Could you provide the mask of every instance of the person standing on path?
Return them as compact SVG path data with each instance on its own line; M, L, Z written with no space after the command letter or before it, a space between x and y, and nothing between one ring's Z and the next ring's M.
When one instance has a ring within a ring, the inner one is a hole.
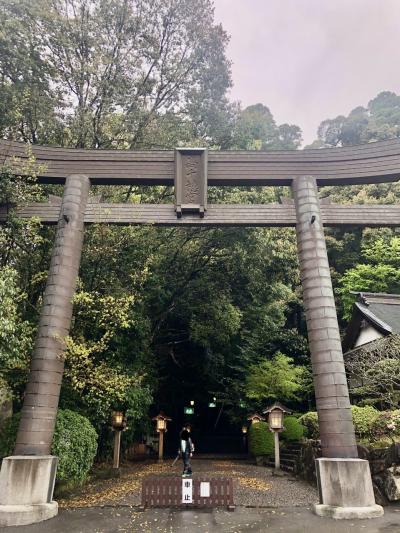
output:
M183 463L183 472L182 477L190 477L192 474L192 470L190 460L193 454L194 450L194 445L191 438L190 434L190 430L191 430L190 426L184 426L180 434L180 444L178 453L182 457Z

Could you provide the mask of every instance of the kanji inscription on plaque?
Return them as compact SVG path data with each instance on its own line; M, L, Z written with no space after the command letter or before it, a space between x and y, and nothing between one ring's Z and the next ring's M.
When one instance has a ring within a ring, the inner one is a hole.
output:
M183 155L184 177L184 196L185 204L201 204L200 191L200 185L199 181L200 177L199 169L200 165L200 158L196 155Z
M186 504L190 504L193 503L193 480L191 479L182 479L182 503Z
M207 184L207 150L203 149L189 148L191 149L180 148L175 150L175 210L179 219L186 213L190 214L197 213L203 218L206 208Z

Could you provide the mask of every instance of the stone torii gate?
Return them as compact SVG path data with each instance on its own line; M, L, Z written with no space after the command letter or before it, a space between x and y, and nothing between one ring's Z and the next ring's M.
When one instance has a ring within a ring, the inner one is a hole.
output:
M31 204L17 209L21 218L39 217L43 224L57 224L56 237L47 282L14 455L4 460L0 474L0 525L20 525L39 521L57 515L57 503L52 500L57 459L50 454L63 372L63 339L69 332L72 314L72 301L79 269L85 224L96 223L131 224L152 224L160 226L295 226L313 373L323 458L316 460L320 502L314 509L320 515L347 518L380 516L384 511L375 502L368 462L358 458L323 226L400 226L400 205L335 205L318 200L318 186L343 185L397 181L400 177L400 140L392 140L347 148L295 151L253 152L234 151L220 152L197 148L179 148L174 151L155 151L141 152L67 149L33 146L36 161L45 168L38 177L39 183L64 184L63 200L52 197L48 203ZM89 191L91 185L175 185L175 205L125 204L106 204L91 202ZM293 199L281 204L247 205L207 205L207 185L229 186L276 185L292 186ZM26 147L23 143L0 141L0 162L9 163L16 158L26 159ZM6 221L7 207L0 207L0 223Z

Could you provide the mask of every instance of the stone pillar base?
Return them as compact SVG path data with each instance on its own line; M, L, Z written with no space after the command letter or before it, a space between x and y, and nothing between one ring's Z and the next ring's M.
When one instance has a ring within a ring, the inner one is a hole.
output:
M359 519L376 518L382 516L384 513L382 506L376 504L372 506L362 507L346 507L332 506L321 504L314 504L314 511L316 515L323 517L328 517L336 519Z
M45 520L56 516L58 512L58 504L52 500L57 466L57 458L52 456L12 456L3 459L0 475L0 526L9 526L26 525Z
M355 458L321 458L316 460L316 468L320 503L314 506L314 510L317 515L339 519L374 518L384 515L383 508L375 503L370 470L368 461Z
M58 514L58 506L57 502L53 501L51 503L47 503L32 505L0 505L0 527L13 526L18 526L27 525L43 521L52 518Z

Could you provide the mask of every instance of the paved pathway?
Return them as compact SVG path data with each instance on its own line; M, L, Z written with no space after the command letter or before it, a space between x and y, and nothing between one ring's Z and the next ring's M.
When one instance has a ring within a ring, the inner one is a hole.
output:
M141 480L148 475L178 475L182 466L169 467L172 462L135 464L123 468L119 479L96 480L86 486L80 493L71 498L58 499L61 513L55 518L37 525L11 528L0 528L1 533L114 533L125 532L156 533L213 533L271 532L282 533L400 533L400 505L385 509L385 516L378 519L362 521L337 521L319 518L311 513L312 503L318 499L315 488L290 476L276 477L272 475L272 470L243 461L195 460L193 464L194 476L201 474L232 476L234 480L236 511L230 512L223 509L205 510L150 509L143 512L139 511Z
M314 516L308 509L300 508L252 509L239 507L233 513L222 510L206 511L187 511L154 509L141 512L125 507L121 508L93 508L74 510L61 510L60 514L55 518L37 525L7 528L0 528L1 533L118 533L122 532L137 533L248 533L380 533L400 533L400 508L386 508L385 516L377 519L356 521L340 521Z

